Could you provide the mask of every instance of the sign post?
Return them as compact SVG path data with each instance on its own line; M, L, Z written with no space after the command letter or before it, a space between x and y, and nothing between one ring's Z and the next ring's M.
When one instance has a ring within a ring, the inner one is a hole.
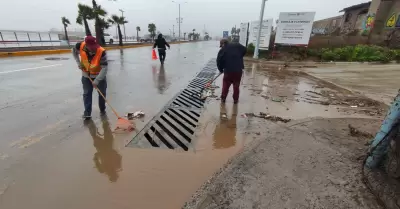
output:
M258 59L259 53L259 48L261 32L263 19L265 6L265 2L268 0L262 0L261 11L260 10L259 25L258 30L257 39L255 47L254 55L253 58Z
M229 36L229 32L227 31L223 31L223 38L228 38Z
M247 23L241 23L240 25L239 42L242 45L247 47L248 34L249 24Z
M250 31L251 31L250 39L250 43L254 43L252 44L256 45L258 40L259 49L263 49L268 50L270 41L271 33L272 29L273 19L266 19L268 20L263 20L262 23L261 33L258 39L258 37L257 37L259 29L259 21L255 21L251 22L251 27Z
M300 13L292 12L280 12L277 28L275 43L279 44L298 45L303 45L307 46L309 42L311 34L313 22L315 16L315 12L298 12Z

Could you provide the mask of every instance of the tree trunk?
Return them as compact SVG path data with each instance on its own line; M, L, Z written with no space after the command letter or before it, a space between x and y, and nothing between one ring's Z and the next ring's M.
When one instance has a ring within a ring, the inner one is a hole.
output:
M118 30L119 42L119 46L123 46L122 34L121 31L119 23L117 26Z
M103 40L104 40L102 31L99 18L97 16L95 19L95 27L96 37L97 43L101 45L102 46L104 46Z
M86 36L92 36L88 23L86 18L83 18L85 29Z
M64 25L65 38L67 42L68 46L70 46L68 35L67 28L68 27Z

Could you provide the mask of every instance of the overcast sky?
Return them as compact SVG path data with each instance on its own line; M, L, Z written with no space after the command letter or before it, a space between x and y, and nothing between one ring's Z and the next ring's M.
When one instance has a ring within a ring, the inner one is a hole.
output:
M261 0L175 0L181 3L181 17L183 18L182 33L190 31L194 28L202 33L205 25L207 31L213 36L222 36L222 30L230 30L235 24L239 27L240 22L246 22L258 19L261 5ZM14 30L47 31L53 28L62 29L60 17L65 15L73 23L69 28L82 28L75 23L77 12L77 3L85 3L91 5L91 0L2 0L0 8L0 30ZM109 14L120 14L119 9L125 10L125 16L129 22L126 26L126 34L130 36L136 35L135 27L140 26L147 34L147 27L148 23L155 23L158 30L165 34L169 34L175 24L175 32L177 33L178 4L174 3L170 0L117 0L116 2L105 0L97 0ZM367 2L364 0L268 0L266 3L265 13L264 18L274 18L274 20L279 16L279 12L295 12L316 11L316 20L338 15L340 10L346 7L356 4ZM108 31L114 35L115 29L113 28Z

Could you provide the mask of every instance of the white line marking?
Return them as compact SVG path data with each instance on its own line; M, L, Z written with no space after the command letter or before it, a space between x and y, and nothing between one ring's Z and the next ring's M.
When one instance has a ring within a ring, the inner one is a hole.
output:
M31 70L39 69L43 68L47 68L52 67L60 66L63 64L54 64L56 65L52 65L44 66L36 67L21 69L9 71L6 71L0 72L0 74L5 74L17 72Z

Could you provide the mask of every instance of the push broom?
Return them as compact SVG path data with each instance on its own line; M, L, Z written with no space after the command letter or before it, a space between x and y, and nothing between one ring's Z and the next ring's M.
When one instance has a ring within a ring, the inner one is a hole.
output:
M130 132L134 130L135 129L134 122L132 121L130 121L120 116L114 108L113 108L104 95L98 88L97 85L94 85L94 82L92 78L91 79L89 74L88 73L88 77L92 84L99 94L105 101L117 118L118 118L117 121L115 130L121 130ZM89 64L89 68L90 70L90 66Z

